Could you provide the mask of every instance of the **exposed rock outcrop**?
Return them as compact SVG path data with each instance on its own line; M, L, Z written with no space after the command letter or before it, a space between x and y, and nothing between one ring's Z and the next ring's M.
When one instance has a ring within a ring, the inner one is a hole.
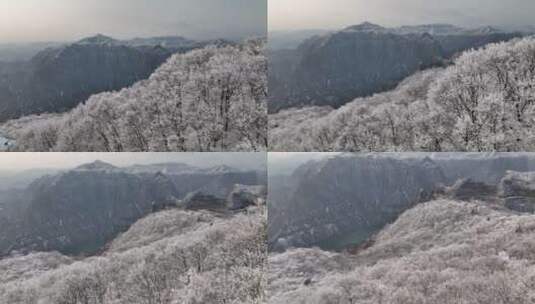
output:
M48 112L63 112L71 109L85 101L93 94L121 89L147 78L174 53L182 53L211 44L218 44L229 43L222 41L215 41L197 42L181 37L166 37L140 38L124 41L115 39L100 34L95 36L86 38L74 43L46 49L39 52L29 62L14 64L0 64L0 99L2 103L0 107L0 122L32 114L38 114Z
M227 208L230 210L235 210L244 209L250 206L257 205L264 205L267 194L267 188L264 186L255 186L239 185L237 184L229 195L227 199Z
M212 195L206 194L201 191L196 191L188 194L181 202L179 206L188 210L201 210L224 211L226 208L226 200L216 197Z
M500 182L500 194L504 200L504 204L507 208L518 212L535 213L535 172L519 172L509 171Z
M454 199L459 200L463 200L465 201L478 199L481 200L495 200L497 196L497 185L489 185L482 182L478 182L471 179L460 179L451 187L447 191L450 196Z

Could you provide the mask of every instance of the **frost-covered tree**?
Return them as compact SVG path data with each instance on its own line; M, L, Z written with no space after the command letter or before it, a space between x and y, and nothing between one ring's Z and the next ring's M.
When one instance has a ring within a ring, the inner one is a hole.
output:
M281 151L309 151L313 150L328 151L523 151L535 149L534 115L535 107L535 38L528 37L504 43L491 44L482 49L468 51L460 55L451 66L444 69L419 72L405 80L395 90L365 98L360 98L336 110L324 107L287 110L270 116L269 136L271 149Z
M268 304L288 303L304 303L327 304L333 303L354 304L438 304L471 303L527 304L535 301L535 260L534 249L535 216L531 214L520 215L509 211L499 210L483 202L439 200L419 205L405 212L393 223L382 230L375 238L375 243L370 247L355 253L344 252L340 253L330 252L315 248L309 249L301 248L270 254Z
M14 256L0 260L0 304L132 304L184 304L265 303L267 251L266 220L265 206L249 208L242 213L224 217L207 211L195 211L167 210L151 214L135 223L131 228L109 244L101 255L82 259L63 256L58 253L33 253L28 255Z
M173 56L147 79L121 91L103 93L92 96L83 104L65 114L44 119L23 119L7 123L4 128L16 142L14 149L22 151L240 151L252 151L265 150L267 146L267 64L264 52L264 40L250 40L241 44L221 47L212 46ZM18 125L17 129L8 127Z

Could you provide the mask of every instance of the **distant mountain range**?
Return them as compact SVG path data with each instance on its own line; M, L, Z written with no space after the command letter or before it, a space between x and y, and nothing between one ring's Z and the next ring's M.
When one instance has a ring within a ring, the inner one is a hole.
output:
M327 105L338 107L358 97L365 96L390 89L397 85L401 80L417 71L436 66L446 65L455 54L473 48L478 48L490 43L505 41L527 35L529 28L522 31L509 31L491 27L468 29L446 24L436 24L388 28L366 22L361 24L348 27L339 31L311 37L303 42L295 49L271 49L269 55L270 72L269 77L270 100L269 106L272 113L285 108L312 105Z
M233 208L242 208L249 203L239 199L247 199L247 194L241 190L231 197L236 185L252 186L265 185L265 179L256 171L243 171L224 166L206 169L198 168L183 164L166 164L135 166L120 168L104 162L96 161L73 169L40 177L23 189L0 191L0 240L0 257L16 250L25 253L33 251L59 251L66 254L91 254L101 249L104 244L126 229L137 220L152 212L170 207L198 209L196 204L203 206L211 206L217 204L218 209ZM182 206L180 202L192 193L202 194L202 199L190 200Z
M62 112L70 109L83 102L90 96L100 92L117 90L131 85L138 81L146 78L169 57L174 53L182 53L211 44L221 45L229 42L222 40L218 40L198 42L181 37L172 37L137 38L130 40L117 40L100 34L95 36L86 38L74 43L44 49L25 62L0 62L0 122L27 115L48 112Z

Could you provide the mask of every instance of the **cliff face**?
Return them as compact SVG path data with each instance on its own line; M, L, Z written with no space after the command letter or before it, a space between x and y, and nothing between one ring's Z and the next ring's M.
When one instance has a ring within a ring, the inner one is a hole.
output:
M46 176L36 180L26 189L13 194L0 196L0 208L4 204L12 206L14 202L23 208L8 208L9 216L2 216L7 213L0 210L0 227L4 229L0 239L0 257L14 251L28 252L33 251L58 251L68 254L92 254L101 249L103 245L130 226L134 222L150 213L171 207L180 207L178 202L192 192L196 191L221 202L221 207L226 209L226 199L234 189L235 184L257 185L256 172L241 172L236 170L227 172L219 172L191 167L187 173L165 174L159 171L132 173L133 168L118 168L102 162L94 162L60 174ZM178 164L169 164L169 168L176 168ZM201 207L208 202L200 201ZM162 164L160 168L166 167Z
M70 109L83 102L92 95L97 93L122 89L148 77L175 52L183 53L193 49L202 47L209 43L226 43L224 42L196 42L179 37L160 37L122 41L101 35L92 37L86 38L75 43L43 50L36 54L29 62L13 64L0 64L0 95L2 102L0 109L0 121L16 118L27 115L48 112L62 112Z
M338 107L356 98L392 89L403 79L416 72L423 69L444 64L455 54L468 49L481 47L489 43L505 41L522 35L518 33L506 33L491 29L468 30L446 25L411 26L396 28L386 28L369 23L364 23L330 34L316 36L305 41L295 50L278 50L270 52L270 113L285 108L308 105L326 105Z
M408 161L367 157L338 157L333 159L310 163L299 168L292 177L296 186L284 196L289 200L285 202L270 202L270 243L273 249L282 249L287 246L305 246L320 243L335 235L339 236L352 231L358 231L367 236L394 219L402 212L430 196L436 185L445 181L445 177L439 167L427 159ZM280 189L269 189L275 193Z
M339 106L357 96L363 96L392 88L398 82L416 71L439 64L441 60L441 51L440 46L430 35L422 34L396 35L397 34L357 31L343 31L331 35L327 37L309 41L302 46L302 59L296 69L295 76L299 81L302 96L313 101L313 104Z
M47 177L37 180L27 189L31 198L28 206L11 234L11 238L0 244L2 254L14 250L30 251L34 250L43 251L56 250L67 253L91 253L138 219L151 212L151 202L162 204L179 196L178 192L171 180L157 176L140 176L127 174L120 172L92 171L71 171L60 175Z
M456 200L466 200L479 199L503 208L520 212L535 212L535 199L532 191L534 175L526 172L534 169L535 159L526 155L515 155L499 154L495 155L457 154L420 155L397 157L381 154L360 155L356 154L348 154L318 161L313 161L305 164L296 169L291 176L270 176L269 229L269 241L272 249L279 250L292 246L304 247L316 245L327 248L343 246L344 239L354 242L363 241L397 218L401 213L419 203L444 195ZM341 240L339 245L329 240Z

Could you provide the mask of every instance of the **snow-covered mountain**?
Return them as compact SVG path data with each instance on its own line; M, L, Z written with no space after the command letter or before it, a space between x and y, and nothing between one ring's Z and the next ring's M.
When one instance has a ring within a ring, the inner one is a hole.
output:
M464 52L449 67L432 69L417 73L405 79L393 90L356 99L337 109L327 106L316 106L285 110L269 116L269 128L270 148L276 151L438 151L532 151L535 145L531 124L531 119L534 109L531 101L535 93L533 82L535 75L533 67L535 40L532 36L503 43L490 44L481 49ZM501 77L504 73L510 76Z
M177 50L171 48L167 49L160 46L130 46L126 43L103 35L95 35L70 44L45 49L36 54L29 62L18 64L21 70L7 70L0 84L0 95L2 99L2 106L0 110L0 121L20 117L26 115L50 112L61 112L71 109L85 100L91 95L100 92L121 89L147 77L170 56Z
M296 227L310 209L322 210L324 217L333 217L333 212L345 199L351 201L351 196L342 195L351 187L355 188L352 203L346 205L330 226L342 227L346 218L354 230L351 234L336 231L329 236L330 245L337 241L340 247L323 249L309 247L322 243L310 243L301 248L289 248L283 252L271 252L269 259L269 276L268 303L360 303L451 303L452 297L456 302L479 303L491 302L496 303L530 303L535 295L532 288L533 278L535 257L531 254L535 241L535 172L526 172L535 168L535 157L531 155L497 154L493 155L457 153L453 154L401 155L372 154L365 156L344 155L329 161L317 162L300 169L304 174L322 182L320 191L309 186L308 210L303 209L287 216L288 223L295 223ZM374 215L387 212L398 198L411 198L412 188L439 180L447 184L437 184L431 195L421 195L416 203L402 207L398 216L372 231L363 227L363 222L375 220ZM325 225L317 225L323 220L316 215L308 218L300 233L307 228L309 236L321 235ZM336 162L342 167L351 167L352 162L357 163L361 173L328 174ZM425 182L411 183L413 176L410 172L418 173L429 171ZM392 166L392 159L410 167L402 178L397 178L402 165ZM376 205L381 206L371 214L361 211ZM286 215L270 209L270 218ZM290 196L286 204L292 205L296 198ZM273 230L270 222L270 240L278 222ZM429 174L442 171L433 179ZM395 188L401 184L402 193ZM460 175L465 177L452 183Z
M0 226L3 232L0 236L0 255L4 256L15 251L26 253L34 251L58 251L69 254L92 254L100 250L104 244L126 229L137 220L157 210L181 207L181 200L193 192L202 193L207 200L218 200L222 202L220 210L242 209L256 202L254 198L248 197L250 190L245 193L236 192L236 185L252 186L263 185L256 172L229 171L207 173L205 169L182 171L172 170L181 165L169 164L170 170L147 171L133 171L128 167L122 168L100 161L96 161L70 170L41 177L32 182L27 188L0 192ZM200 201L184 208L188 209L198 209L204 202ZM158 169L165 169L165 164L159 164Z
M0 64L0 97L2 101L0 108L0 121L16 118L27 115L51 112L64 112L83 102L89 97L94 94L122 89L148 77L174 53L184 53L210 45L233 45L233 42L224 40L196 41L177 36L138 38L127 40L119 40L102 34L98 34L72 43L46 48L35 54L29 61L10 64Z
M298 168L289 176L280 176L270 177L269 228L269 243L272 250L282 250L294 246L312 246L317 245L327 248L339 248L353 242L363 241L397 218L400 214L418 204L429 200L449 186L453 186L458 180L468 180L485 185L492 185L497 189L509 170L521 172L535 171L535 156L522 154L460 154L454 157L450 154L409 154L401 157L396 154L352 154L348 153L305 163Z
M257 39L235 45L217 41L212 45L183 54L174 54L148 78L120 91L112 91L93 95L70 111L57 115L28 116L8 122L2 126L2 132L12 139L13 145L9 150L30 151L135 151L264 151L267 146L267 62L264 52L265 40ZM95 46L106 53L110 47L129 51L129 46ZM142 49L154 50L163 48L156 46ZM145 62L121 57L125 61ZM129 78L137 75L129 72ZM112 72L105 77L114 77Z
M382 230L372 239L361 246L342 253L329 252L318 249L292 249L282 253L272 253L269 258L269 303L274 304L306 302L322 304L333 303L426 303L445 304L451 301L473 303L530 303L535 295L532 288L523 286L532 286L535 258L531 253L535 238L535 216L495 208L483 201L470 202L444 199L418 205L406 211L394 222Z
M501 30L490 26L472 29L467 29L445 24L436 24L387 28L367 21L338 31L312 37L305 41L295 50L270 51L270 112L275 112L286 108L319 105L327 105L337 108L358 97L367 96L393 88L409 75L426 68L440 66L448 63L450 59L460 52L497 42L506 41L526 35L524 33Z
M199 302L212 304L221 303L263 303L265 299L267 259L265 236L265 212L262 207L250 207L247 213L224 216L208 211L189 211L170 209L150 214L138 220L127 230L112 240L95 256L86 258L67 256L54 252L38 252L27 255L16 255L0 260L0 304L42 303L47 304L88 302L101 304L154 303L175 303L194 304Z

